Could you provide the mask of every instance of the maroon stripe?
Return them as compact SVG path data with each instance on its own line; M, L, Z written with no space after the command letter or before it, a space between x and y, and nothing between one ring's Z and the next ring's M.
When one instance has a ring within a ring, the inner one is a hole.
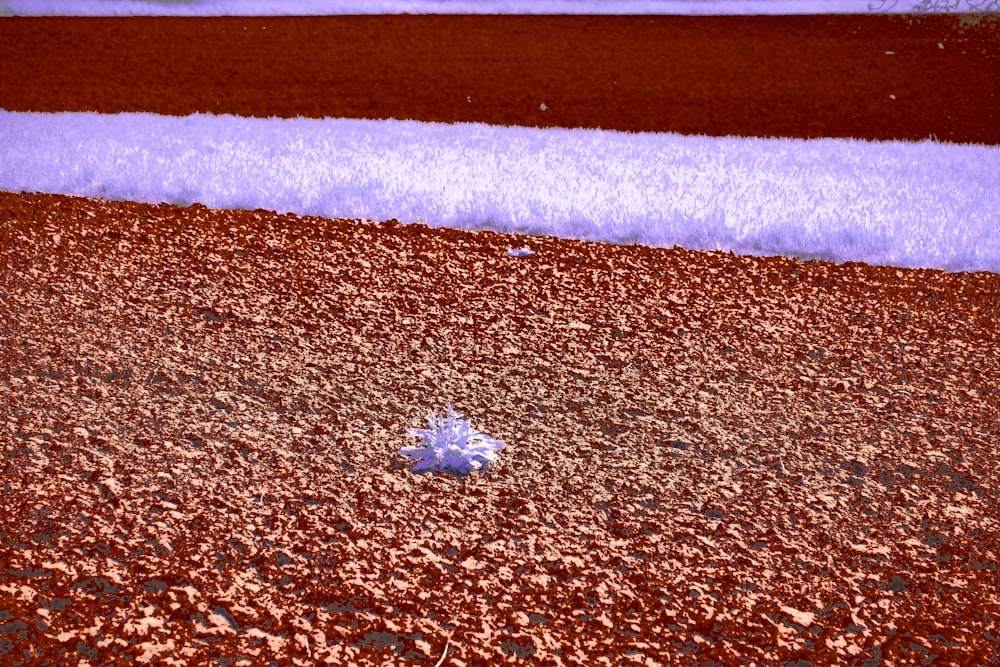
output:
M22 111L147 111L175 115L210 112L253 116L403 118L431 121L602 128L635 131L674 131L687 134L814 137L854 137L874 140L935 138L953 142L1000 144L997 95L1000 67L1000 33L996 14L975 25L969 15L873 15L742 16L415 16L163 18L9 18L0 22L0 108Z

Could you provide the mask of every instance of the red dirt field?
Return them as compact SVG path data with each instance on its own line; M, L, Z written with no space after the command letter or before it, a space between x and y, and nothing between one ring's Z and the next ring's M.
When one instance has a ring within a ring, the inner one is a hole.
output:
M1000 416L1000 277L600 243L339 219L0 192L0 444L4 509L0 517L0 663L14 665L852 665L1000 665L1000 482L996 469ZM996 64L995 31L952 17L758 17L754 18L383 17L322 19L0 19L0 105L7 109L190 112L411 118L763 135L946 139L996 143L993 91L980 83ZM485 474L414 474L396 450L416 441L405 433L451 405L506 447ZM511 258L505 250L525 245L536 254Z
M535 126L592 127L630 131L668 131L688 134L921 140L930 137L960 143L1000 144L1000 98L1000 16L921 15L878 15L721 17L647 16L405 16L228 18L9 18L0 21L0 108L14 111L147 111L166 114L229 113L246 116L390 118Z

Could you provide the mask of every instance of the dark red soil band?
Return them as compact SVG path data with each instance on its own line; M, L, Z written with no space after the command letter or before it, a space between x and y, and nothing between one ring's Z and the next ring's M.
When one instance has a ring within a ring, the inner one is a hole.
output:
M390 118L535 126L581 127L688 134L922 140L999 145L1000 32L997 15L872 15L742 16L414 16L169 18L8 18L0 22L0 108L16 111L152 112L179 116L204 111L248 116Z

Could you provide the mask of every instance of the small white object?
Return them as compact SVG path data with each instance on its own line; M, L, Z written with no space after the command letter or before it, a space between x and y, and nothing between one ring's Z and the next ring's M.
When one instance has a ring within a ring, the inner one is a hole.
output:
M419 460L411 471L436 470L462 475L467 474L474 470L483 470L496 460L496 450L504 448L505 444L472 430L469 421L458 419L461 413L455 413L449 404L448 416L436 416L432 414L428 416L429 430L406 429L408 433L421 438L423 447L411 446L400 449L398 453Z
M542 112L547 111L548 107L543 103L539 107Z
M890 99L894 100L896 99L895 95L891 94L889 95Z
M517 257L530 256L535 254L530 248L526 247L524 248L508 249L507 252L508 256L513 256Z

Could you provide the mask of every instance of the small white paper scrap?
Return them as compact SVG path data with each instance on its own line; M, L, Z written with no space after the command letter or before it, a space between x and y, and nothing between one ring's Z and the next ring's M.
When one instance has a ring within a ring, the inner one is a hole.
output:
M530 256L535 254L530 248L524 247L526 248L508 249L507 252L508 256L517 256L515 257Z

